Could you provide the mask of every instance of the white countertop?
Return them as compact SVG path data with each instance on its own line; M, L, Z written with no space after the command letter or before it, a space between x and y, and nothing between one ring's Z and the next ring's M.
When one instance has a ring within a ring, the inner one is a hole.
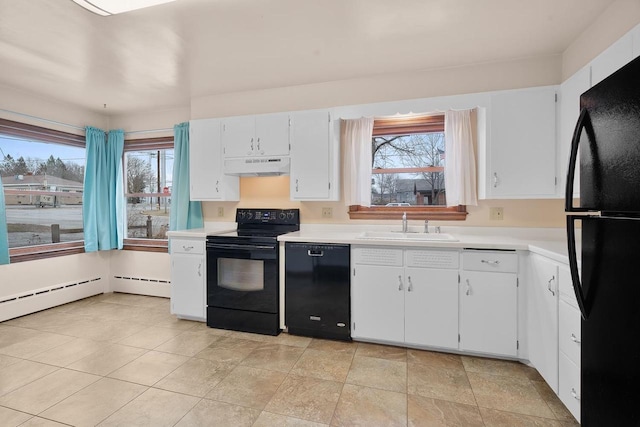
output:
M564 229L558 228L515 228L493 227L442 227L442 233L451 234L458 241L431 241L400 239L387 240L383 239L364 239L360 237L364 231L398 231L396 227L363 225L345 225L303 224L300 231L279 236L278 241L285 242L332 243L358 245L382 245L387 246L445 248L502 249L529 251L542 255L563 263L568 263L566 238ZM410 231L417 232L422 231L417 227L409 227Z
M398 226L337 224L302 224L300 231L285 234L278 237L278 241L285 242L334 243L340 244L363 245L377 245L407 247L495 249L528 251L542 255L562 263L568 263L566 235L564 228L519 228L497 227L441 227L443 233L452 234L458 241L441 241L366 239L359 237L366 231L398 231ZM170 238L206 238L206 236L234 231L237 223L231 222L207 222L203 228L187 230L171 231L167 233ZM410 226L409 230L413 232L422 232L420 227Z
M182 237L183 238L206 238L207 235L221 234L223 233L235 231L237 227L235 222L207 222L203 228L171 231L167 232L167 236L170 238Z

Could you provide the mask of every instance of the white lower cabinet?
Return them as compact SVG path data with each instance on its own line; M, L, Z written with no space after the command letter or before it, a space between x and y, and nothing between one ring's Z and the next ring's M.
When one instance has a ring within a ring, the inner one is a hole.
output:
M352 247L352 338L385 342L452 349L457 349L458 269L459 252L442 250L415 250L378 247Z
M556 262L536 254L530 254L529 259L529 271L527 293L527 328L529 359L556 394L558 390L558 278L559 266Z
M459 327L460 333L460 350L513 357L518 355L518 278L517 274L518 258L517 253L509 253L478 251L464 251L462 257L462 267L460 289Z
M171 258L171 313L181 318L204 321L206 317L206 266L205 243L204 239L191 238L170 238Z
M581 388L580 377L581 355L581 315L572 289L570 273L567 266L561 266L559 270L560 282L559 321L559 379L558 396L576 419L580 422L580 396Z

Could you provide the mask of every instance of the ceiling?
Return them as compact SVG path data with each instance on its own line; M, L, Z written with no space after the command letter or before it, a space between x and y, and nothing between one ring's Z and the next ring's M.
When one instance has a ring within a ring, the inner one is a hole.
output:
M456 66L562 53L614 0L202 0L184 0L118 15L102 17L84 10L70 0L0 0L0 84L46 96L92 110L104 112L103 105L107 104L109 114L126 113L189 106L191 98L223 93L299 85L395 72Z

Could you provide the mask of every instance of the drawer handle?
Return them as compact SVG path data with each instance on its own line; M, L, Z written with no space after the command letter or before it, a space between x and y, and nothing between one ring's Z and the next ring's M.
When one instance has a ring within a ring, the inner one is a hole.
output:
M581 342L582 341L578 340L576 336L572 332L570 339L575 343L580 344Z
M410 292L414 289L413 288L412 282L410 276L408 276L408 280L409 284L407 291L408 289L408 292Z
M469 279L466 279L466 283L467 287L466 292L465 292L467 296L469 296L471 292L471 288L470 286Z
M498 177L497 172L494 172L493 177L493 187L496 188L497 188L498 184Z
M399 281L399 285L398 290L401 291L403 290L402 276L399 275L398 277Z
M499 261L497 260L483 260L485 259L481 260L481 263L483 263L494 266L498 266L499 265Z
M185 251L189 251L195 248L192 246L187 246L183 245L183 250Z
M551 276L553 277L548 281L548 289L550 293L554 296L555 296L555 292L556 291L552 290L551 285L555 280L555 276Z
M199 263L198 268L198 269L197 273L200 278L202 276L201 271L202 263Z
M578 395L577 394L577 393L574 388L572 388L570 393L573 398L579 401L580 401L580 399Z

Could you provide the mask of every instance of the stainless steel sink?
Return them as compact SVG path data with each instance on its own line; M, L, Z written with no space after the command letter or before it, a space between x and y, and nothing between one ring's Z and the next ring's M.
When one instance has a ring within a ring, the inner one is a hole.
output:
M454 242L459 240L450 234L444 233L432 233L402 232L389 231L387 232L367 231L358 236L358 239L377 240L396 240L419 241L447 241Z

